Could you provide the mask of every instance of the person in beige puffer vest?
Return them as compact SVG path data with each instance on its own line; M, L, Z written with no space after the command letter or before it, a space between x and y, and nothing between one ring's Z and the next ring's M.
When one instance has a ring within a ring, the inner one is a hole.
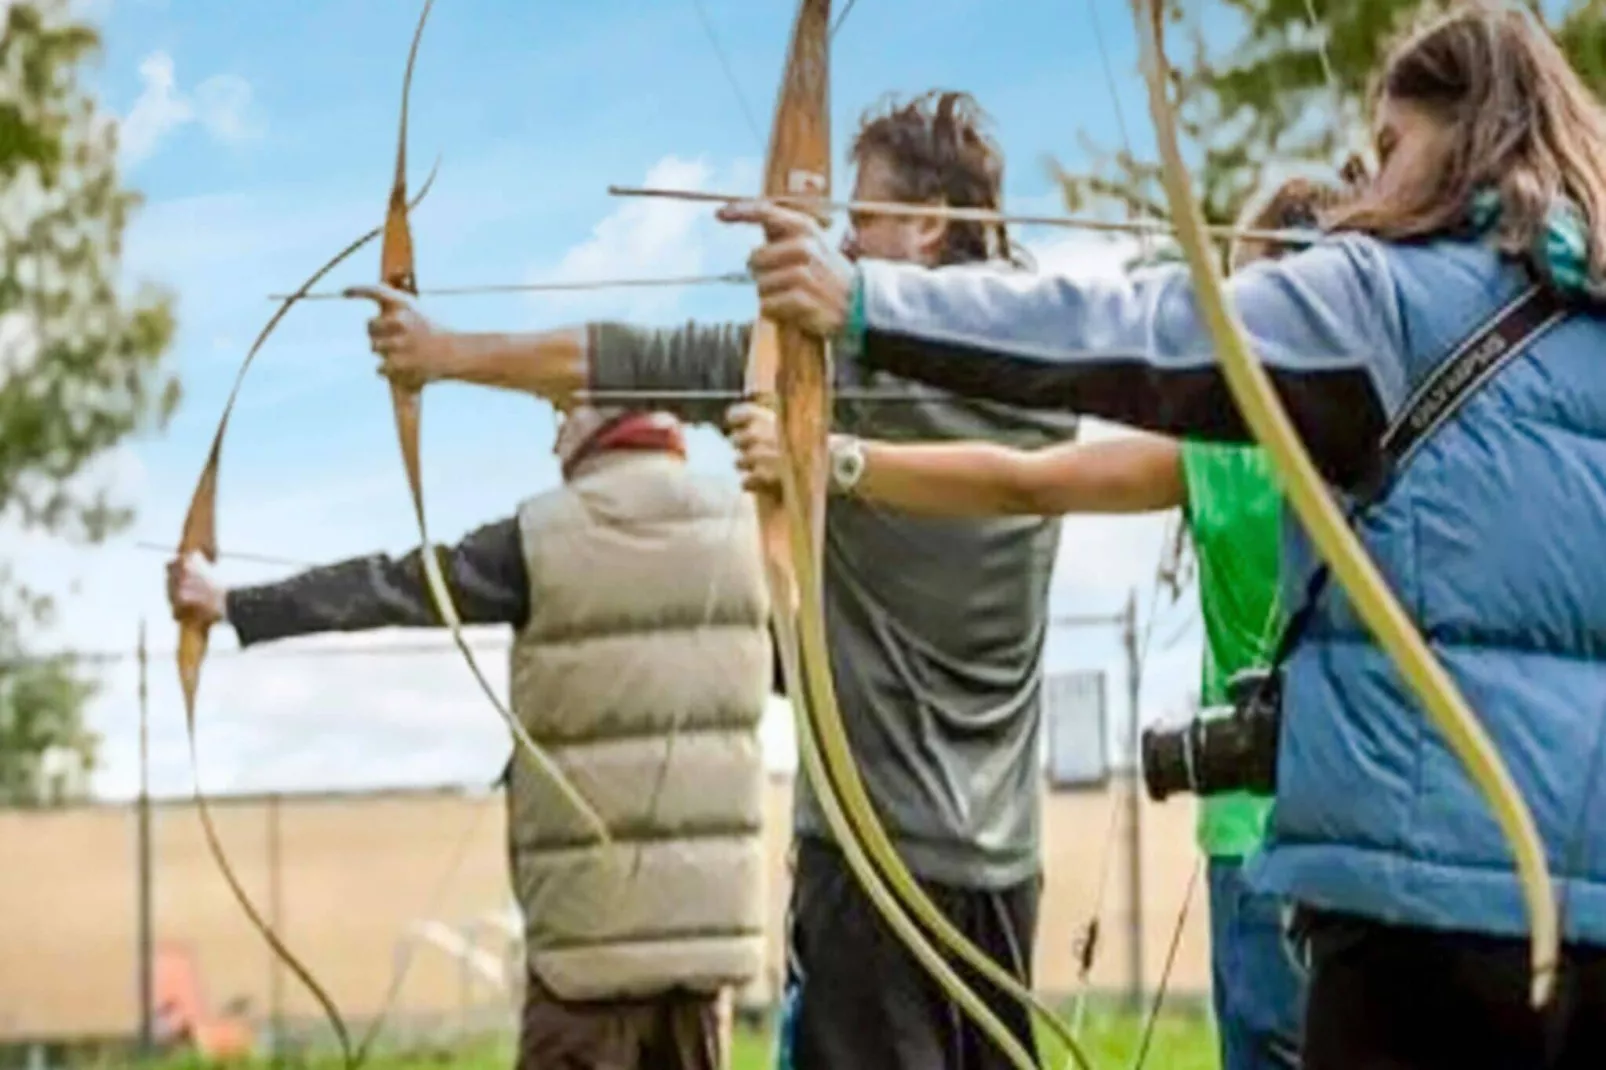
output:
M454 547L438 551L464 623L513 625L511 710L609 826L613 843L603 849L529 758L517 748L507 770L508 844L513 891L524 918L528 975L520 1035L519 1069L720 1070L728 1057L723 997L758 978L763 962L762 759L758 729L773 677L767 601L753 505L734 482L688 471L680 425L667 415L581 408L565 417L556 442L565 485L522 502L515 517L479 528ZM417 550L399 559L376 555L316 569L277 583L228 591L213 581L198 558L170 563L167 585L175 612L231 623L243 647L296 634L437 624Z

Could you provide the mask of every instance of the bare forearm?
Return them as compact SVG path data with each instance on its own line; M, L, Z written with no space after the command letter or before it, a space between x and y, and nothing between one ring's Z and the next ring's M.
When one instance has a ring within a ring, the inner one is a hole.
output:
M450 354L449 378L457 380L529 393L563 406L588 385L589 372L587 328L580 327L516 334L466 332L453 336Z
M865 444L865 469L854 493L859 497L913 514L943 517L979 517L1036 513L1035 506L1018 476L1026 452L983 442L912 444L869 442Z
M859 495L906 511L935 516L1058 515L1073 513L1130 513L1163 510L1181 505L1185 495L1178 443L1161 436L1136 434L1087 444L1071 443L1035 450L1015 449L982 442L908 445L868 442L865 449L865 470L858 487Z

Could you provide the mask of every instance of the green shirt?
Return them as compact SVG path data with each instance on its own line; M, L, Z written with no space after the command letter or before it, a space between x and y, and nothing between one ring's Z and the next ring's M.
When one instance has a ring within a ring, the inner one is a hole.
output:
M1197 553L1199 597L1206 638L1200 699L1205 708L1226 703L1226 682L1239 671L1263 665L1271 658L1283 617L1279 602L1281 497L1269 459L1259 447L1185 441L1182 447L1182 466L1186 492L1185 515ZM1202 799L1198 829L1199 846L1210 856L1243 857L1255 852L1262 841L1272 799L1245 792Z

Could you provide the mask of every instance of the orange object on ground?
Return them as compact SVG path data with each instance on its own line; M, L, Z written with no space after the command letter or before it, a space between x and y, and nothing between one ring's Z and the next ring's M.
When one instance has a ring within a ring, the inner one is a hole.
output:
M254 1036L250 1025L240 1017L211 1014L204 999L197 957L190 945L173 942L160 942L154 949L152 994L155 1007L155 1031L158 1042L163 1045L188 1045L207 1058L227 1058L248 1054L254 1046Z

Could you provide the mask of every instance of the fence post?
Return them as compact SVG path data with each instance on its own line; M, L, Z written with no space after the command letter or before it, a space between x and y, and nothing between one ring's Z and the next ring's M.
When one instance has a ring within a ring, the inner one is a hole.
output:
M149 1059L154 1053L152 873L151 814L149 787L149 721L147 628L144 618L139 622L136 657L138 669L137 684L138 717L139 783L137 806L136 876L137 884L137 945L136 958L139 1024L139 1052L142 1059Z
M267 862L269 885L269 924L275 932L283 933L281 851L280 794L272 791L267 797ZM284 987L283 964L277 954L270 954L269 991L271 1030L271 1065L276 1068L283 1066L285 1024L284 1015Z

